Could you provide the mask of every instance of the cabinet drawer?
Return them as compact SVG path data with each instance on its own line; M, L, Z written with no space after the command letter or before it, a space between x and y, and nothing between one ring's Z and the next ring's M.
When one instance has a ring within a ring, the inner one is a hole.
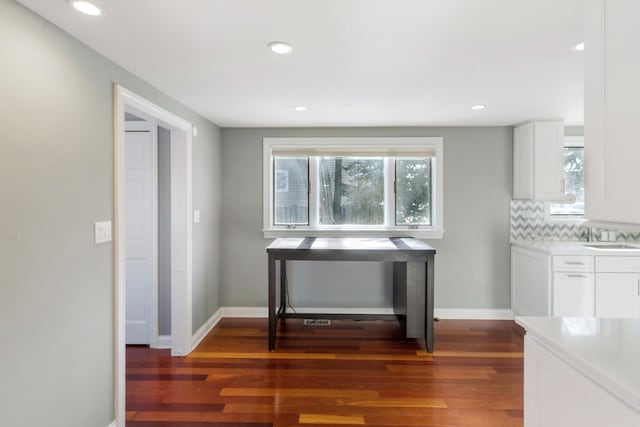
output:
M630 272L631 273L640 272L640 256L597 256L595 262L596 272L601 272L624 273Z
M594 261L593 256L553 256L553 271L576 272L592 272L594 269Z

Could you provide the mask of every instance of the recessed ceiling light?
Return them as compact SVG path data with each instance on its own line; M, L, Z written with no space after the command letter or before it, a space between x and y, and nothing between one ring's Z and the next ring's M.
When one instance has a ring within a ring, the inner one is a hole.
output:
M584 51L585 47L585 46L584 42L580 42L574 46L574 50L579 51Z
M273 41L275 42L272 42L268 45L271 50L275 53L280 54L288 54L292 52L293 48L292 46L287 43L278 41Z
M476 105L474 105L470 108L473 110L481 110L486 108L486 105L480 104Z
M308 110L308 107L304 106L295 106L292 108L296 111L304 111Z
M89 1L83 0L69 0L69 2L73 8L82 13L87 15L94 16L98 16L102 14L102 10L95 4Z

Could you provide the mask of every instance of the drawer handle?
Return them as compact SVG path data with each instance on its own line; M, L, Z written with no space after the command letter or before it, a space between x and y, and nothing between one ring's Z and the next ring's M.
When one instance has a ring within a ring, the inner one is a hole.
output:
M565 264L570 265L584 265L584 263L580 261L566 261Z
M640 296L640 278L638 279L637 280L637 295Z
M567 277L574 278L585 278L588 277L582 274L567 274ZM639 281L639 285L638 283L639 289L639 293L640 291L640 278Z

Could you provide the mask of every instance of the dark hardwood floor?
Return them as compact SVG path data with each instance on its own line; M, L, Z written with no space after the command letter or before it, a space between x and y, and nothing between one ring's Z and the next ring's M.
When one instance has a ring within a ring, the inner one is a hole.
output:
M393 426L521 427L523 423L523 340L510 321L463 321L443 320L436 323L436 351L431 355L423 351L424 343L402 337L402 331L396 322L334 321L330 327L303 326L301 320L289 320L280 327L276 352L267 352L267 319L223 319L191 355L173 359L167 350L153 350L143 347L127 347L127 427L300 426L342 426L346 425Z

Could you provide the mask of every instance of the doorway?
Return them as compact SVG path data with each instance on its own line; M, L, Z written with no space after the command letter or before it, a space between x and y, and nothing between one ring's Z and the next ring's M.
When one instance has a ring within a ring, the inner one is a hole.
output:
M191 350L192 340L192 225L191 221L192 203L192 124L128 90L114 83L114 272L115 332L115 360L114 385L116 420L117 425L125 426L125 371L127 244L127 155L125 113L133 114L139 117L147 118L168 131L170 139L170 180L169 184L171 201L170 212L170 267L171 289L170 294L171 354L175 356L187 355ZM158 323L157 318L152 321L157 330Z
M158 226L160 214L158 207L159 201L158 135L157 126L153 120L143 118L129 111L125 111L125 215L125 283L125 314L126 320L125 341L127 345L147 345L153 348L158 347L159 287L159 245L160 231Z

